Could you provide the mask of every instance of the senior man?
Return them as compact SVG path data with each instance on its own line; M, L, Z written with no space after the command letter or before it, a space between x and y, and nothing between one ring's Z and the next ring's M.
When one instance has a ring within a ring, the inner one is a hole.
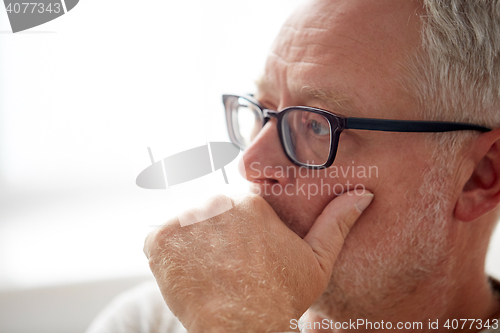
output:
M143 331L155 331L175 315L189 332L281 332L302 329L308 332L352 330L363 331L405 329L409 331L497 331L500 314L499 284L484 274L484 263L489 240L499 216L500 184L500 9L499 1L441 0L311 0L285 23L271 50L255 96L224 96L232 141L245 150L241 166L255 195L234 200L235 208L207 221L181 228L175 219L150 235L144 248L165 302L173 314L147 314L153 324ZM376 166L377 174L357 173ZM222 198L215 198L204 210L213 208ZM312 173L294 172L305 168ZM300 326L296 320L304 314Z

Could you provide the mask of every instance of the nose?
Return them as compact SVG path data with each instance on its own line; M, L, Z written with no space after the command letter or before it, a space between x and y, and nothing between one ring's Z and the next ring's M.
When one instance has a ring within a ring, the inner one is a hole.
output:
M249 146L245 150L239 163L240 172L248 181L256 183L279 183L284 186L289 182L286 171L287 167L295 167L288 159L283 150L277 129L277 118L270 118Z

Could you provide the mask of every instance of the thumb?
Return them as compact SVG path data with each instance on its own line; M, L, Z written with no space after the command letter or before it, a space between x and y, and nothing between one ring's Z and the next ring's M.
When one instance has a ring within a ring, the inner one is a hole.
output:
M355 190L345 193L331 201L316 220L312 227L304 238L304 240L312 249L323 271L329 277L331 274L334 264L348 234L351 228L362 213L366 209L373 199L373 194L366 190L362 193L358 193Z

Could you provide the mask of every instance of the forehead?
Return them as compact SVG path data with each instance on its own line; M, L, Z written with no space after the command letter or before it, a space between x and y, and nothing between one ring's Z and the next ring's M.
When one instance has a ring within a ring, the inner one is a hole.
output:
M315 100L331 102L340 101L337 106L353 106L361 112L377 113L389 108L382 116L404 118L403 114L390 114L391 110L396 113L412 99L402 88L401 81L406 74L405 65L411 55L415 54L420 42L420 6L417 1L395 0L314 0L299 8L285 24L277 37L267 60L265 72L259 87L259 95L285 106L289 104L304 104ZM406 94L406 99L401 97Z

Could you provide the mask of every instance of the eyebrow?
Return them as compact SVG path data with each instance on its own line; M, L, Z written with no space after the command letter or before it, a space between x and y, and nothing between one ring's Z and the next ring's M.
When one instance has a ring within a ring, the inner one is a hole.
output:
M350 109L352 108L353 102L351 98L346 94L340 90L319 88L319 87L306 86L301 87L300 91L313 98L321 101L338 109L339 108L343 110Z
M296 90L302 95L306 95L309 99L318 100L325 103L326 105L331 106L335 109L348 110L352 109L353 103L352 99L345 93L339 90L333 89L327 89L318 87L314 87L309 85L305 85L301 86L298 86ZM265 75L262 75L254 81L258 91L265 92L271 92L274 90L273 87L270 83L265 77Z

